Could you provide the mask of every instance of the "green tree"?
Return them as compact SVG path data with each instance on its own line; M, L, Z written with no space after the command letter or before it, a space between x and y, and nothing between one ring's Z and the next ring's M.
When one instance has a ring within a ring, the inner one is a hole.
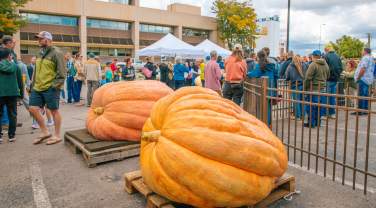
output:
M0 36L5 35L3 34L11 35L15 33L21 26L25 24L25 22L17 11L17 8L24 6L29 0L0 0L0 6L1 4L0 11Z
M227 43L230 49L237 43L254 47L254 37L257 28L256 21L257 16L254 9L251 4L251 0L244 0L240 2L236 0L216 0L213 5L212 12L216 14L219 34L219 37Z
M362 51L365 46L365 45L363 42L356 38L349 36L344 35L339 39L337 39L335 43L333 42L331 42L329 43L339 55L343 56L346 58L360 58L362 55Z

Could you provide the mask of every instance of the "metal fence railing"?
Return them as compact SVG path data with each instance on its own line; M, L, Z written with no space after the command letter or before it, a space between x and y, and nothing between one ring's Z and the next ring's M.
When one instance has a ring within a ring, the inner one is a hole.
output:
M291 83L279 79L276 89L268 87L268 78L248 79L244 85L245 90L243 107L244 109L269 125L272 130L282 141L286 147L289 158L289 162L315 173L350 186L354 189L363 189L365 195L368 191L375 192L376 188L376 128L371 128L376 112L372 104L376 101L371 95L371 88L368 96L359 96L351 94L350 86L337 86L335 94L326 93L324 86L316 86L319 90L313 90L312 84L307 91L298 83ZM360 103L368 103L368 107L361 109L356 106ZM333 116L324 116L332 109ZM317 118L316 125L313 118Z

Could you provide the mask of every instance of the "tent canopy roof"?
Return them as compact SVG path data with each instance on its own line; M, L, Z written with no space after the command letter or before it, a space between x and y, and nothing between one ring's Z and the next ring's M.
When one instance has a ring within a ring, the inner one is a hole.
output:
M205 52L204 51L193 46L179 39L173 35L169 33L158 41L147 47L138 51L137 54L139 56L167 56L171 57L180 56L183 58L201 58L205 56Z
M225 57L230 56L232 52L218 45L207 39L195 47L198 49L204 50L207 56L208 55L209 55L211 51L215 50L216 51L218 55Z

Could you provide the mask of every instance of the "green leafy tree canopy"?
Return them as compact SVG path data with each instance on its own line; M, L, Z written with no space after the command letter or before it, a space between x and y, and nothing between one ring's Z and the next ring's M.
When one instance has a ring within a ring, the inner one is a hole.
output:
M330 42L329 45L331 45L338 54L346 58L360 58L362 55L362 51L365 46L365 44L360 40L356 38L349 36L344 35L339 39L335 41L337 42Z
M237 43L239 43L243 45L254 46L254 36L256 33L257 26L256 21L257 16L253 7L252 8L251 0L238 1L236 0L216 0L213 5L212 10L213 13L216 14L217 18L218 29L220 38L225 41L228 45L230 49Z
M15 33L21 26L25 24L25 22L17 11L17 8L24 6L29 0L0 0L0 35L7 34L7 35L11 35Z

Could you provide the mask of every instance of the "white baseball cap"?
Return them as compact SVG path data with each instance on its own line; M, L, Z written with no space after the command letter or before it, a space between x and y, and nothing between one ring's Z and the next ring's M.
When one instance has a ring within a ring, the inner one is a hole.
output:
M44 31L39 32L37 35L34 36L37 38L52 40L52 34L50 32Z

